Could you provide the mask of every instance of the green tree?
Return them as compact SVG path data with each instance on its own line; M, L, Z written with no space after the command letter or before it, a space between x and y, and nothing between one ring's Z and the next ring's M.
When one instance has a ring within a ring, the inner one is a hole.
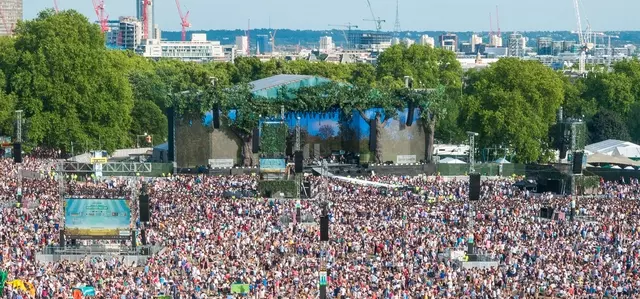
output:
M31 123L30 129L27 133L30 141L52 148L58 148L69 151L72 141L87 150L100 148L110 150L132 144L128 134L131 121L130 111L133 107L133 99L131 90L126 78L116 67L117 63L104 46L104 36L97 25L91 23L82 15L72 10L56 13L51 10L47 10L40 13L36 19L20 23L16 29L15 49L19 58L13 71L7 77L11 79L8 88L9 93L15 93L17 97L17 107L24 110Z
M505 144L516 151L516 160L523 162L530 162L545 160L545 155L549 146L549 128L555 121L557 111L563 101L564 91L561 75L538 62L509 58L501 59L487 68L480 71L472 71L468 73L467 85L464 91L466 96L463 102L461 120L467 129L479 132L479 148Z
M618 113L605 109L600 109L587 124L590 143L594 143L610 139L614 139L626 141L630 139L629 133L622 117Z
M453 52L442 49L435 49L429 46L415 45L408 47L402 43L391 47L383 52L378 59L377 70L378 79L385 85L397 90L401 90L406 76L411 77L411 88L420 89L412 93L400 92L398 96L405 99L404 101L420 108L421 119L428 137L427 143L426 158L428 162L432 161L433 150L438 120L447 118L448 108L455 108L454 98L461 93L462 81L462 69Z
M606 73L590 73L584 81L585 89L583 93L583 99L595 101L598 105L598 107L617 112L624 115L630 111L631 106L635 101L634 89L633 85L634 81L630 77L623 73Z

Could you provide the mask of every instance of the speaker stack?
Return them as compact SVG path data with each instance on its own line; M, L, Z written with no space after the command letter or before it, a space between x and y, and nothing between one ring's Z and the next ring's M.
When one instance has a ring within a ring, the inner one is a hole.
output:
M469 200L476 201L480 199L481 176L480 174L479 174L470 174L469 177Z
M252 140L252 152L255 153L259 153L260 149L260 132L258 128L254 128L256 129L253 129Z
M149 222L149 195L147 194L141 194L139 197L139 218L141 222Z
M303 156L302 151L296 151L294 155L294 160L295 164L294 169L296 173L302 173L303 171Z
M582 174L582 164L584 156L584 153L582 152L574 152L573 159L573 174Z
M321 216L320 219L320 241L329 241L329 220L328 216Z
M22 148L21 143L15 143L14 142L13 147L14 163L22 163Z
M371 152L375 152L377 147L377 128L376 123L378 121L374 118L370 120L369 128L370 127L369 145L369 149Z

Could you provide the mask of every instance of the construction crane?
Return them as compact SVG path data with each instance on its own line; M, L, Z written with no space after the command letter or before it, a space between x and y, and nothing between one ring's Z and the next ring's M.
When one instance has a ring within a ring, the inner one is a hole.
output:
M269 31L270 40L271 46L271 55L273 56L276 50L275 47L275 38L278 30L276 29L273 30L275 31Z
M501 29L499 23L499 18L498 7L496 4L496 18L497 32L497 36L500 37L501 37Z
M92 0L93 2L94 9L98 19L98 21L100 25L101 31L104 33L108 31L109 31L108 22L108 15L106 15L105 11L105 7L104 0Z
M181 34L181 39L182 41L186 41L186 29L191 27L191 25L189 21L188 22L189 11L187 11L187 13L183 15L181 8L180 1L176 0L176 4L179 14L181 21L181 25L182 29Z
M352 28L359 28L358 25L351 25L353 24L349 22L349 23L337 25L338 24L329 24L328 26L334 27L338 27L347 28L350 35ZM341 29L342 32L344 36L346 43L348 49L349 47L349 40L347 32L343 29Z
M586 65L586 51L591 49L594 45L588 41L591 38L586 38L582 28L582 22L580 13L580 9L578 0L573 0L574 9L577 23L577 33L579 40L580 49L579 60L579 71L578 69L579 74L584 74ZM591 30L589 27L588 31L590 32Z
M371 0L367 0L368 7L369 7L372 18L373 19L363 19L363 21L370 21L375 23L376 29L377 31L381 31L382 27L382 23L386 22L386 20L384 20L378 17L376 17L371 4L370 1Z
M54 9L57 14L59 12L58 5L58 4L57 0L52 1L54 2Z

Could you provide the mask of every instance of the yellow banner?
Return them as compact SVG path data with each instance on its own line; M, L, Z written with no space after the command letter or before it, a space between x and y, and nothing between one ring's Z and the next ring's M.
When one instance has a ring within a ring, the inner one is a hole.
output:
M90 161L91 164L104 164L108 162L108 159L105 157L100 157L96 158L91 158Z

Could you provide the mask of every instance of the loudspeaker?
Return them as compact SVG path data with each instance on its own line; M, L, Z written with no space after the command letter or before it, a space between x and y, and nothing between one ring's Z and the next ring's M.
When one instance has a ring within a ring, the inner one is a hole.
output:
M296 151L294 155L295 168L294 166L294 168L296 173L302 173L303 171L303 155L302 151Z
M64 247L66 244L65 232L64 229L60 229L62 230L59 230L59 235L60 233L59 239L59 243L61 247Z
M406 122L406 126L411 126L414 120L414 113L415 107L413 102L409 102L408 106L408 110Z
M14 163L22 163L22 150L21 143L14 143L13 147Z
M574 152L573 159L573 173L576 174L581 174L582 172L582 165L584 154L583 152Z
M213 115L213 125L214 129L219 129L220 127L220 106L221 105L217 104L214 106Z
M254 153L258 153L260 150L260 132L258 128L254 128L256 129L253 129L252 140L252 152Z
M299 222L301 222L302 218L301 217L301 208L296 208L296 220Z
M149 212L149 196L146 194L141 194L139 197L139 218L141 222L150 222L149 217L150 219Z
M135 250L135 249L137 245L136 234L136 230L132 230L131 235L131 241L133 250Z
M329 220L328 216L321 216L320 219L320 241L329 241Z
M548 208L546 207L542 207L541 209L540 207L539 217L542 218L547 218L548 212Z
M175 108L170 106L167 110L168 128L168 144L167 157L170 162L176 162L176 145L175 138L176 140L175 129L176 125L175 124L175 118L176 120L175 112Z
M547 208L547 217L545 218L549 219L552 219L554 214L554 208L549 208L551 207Z
M481 174L470 174L469 177L469 200L475 201L480 199Z
M370 129L369 144L369 149L371 152L375 152L377 147L377 128L376 124L377 120L374 118L370 120L369 125Z
M147 245L146 234L146 229L143 228L141 231L141 239L142 245Z

